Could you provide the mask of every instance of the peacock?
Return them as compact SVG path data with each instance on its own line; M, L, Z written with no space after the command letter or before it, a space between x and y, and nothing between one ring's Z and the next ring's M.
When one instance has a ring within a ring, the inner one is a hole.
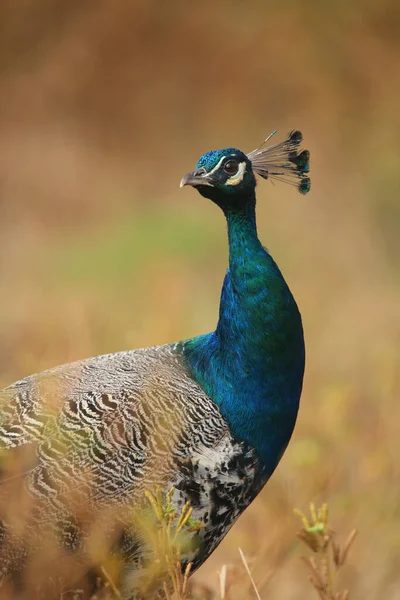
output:
M143 587L146 569L153 562L149 545L134 517L142 508L147 494L166 494L177 514L189 501L197 527L193 528L191 544L182 552L182 569L190 560L193 573L214 550L246 507L252 502L273 473L288 444L296 422L305 366L305 346L300 311L278 266L258 238L256 223L256 178L287 181L304 194L310 190L309 151L300 149L302 134L293 130L283 142L268 146L271 135L259 148L247 154L233 147L210 151L200 157L195 170L183 176L180 186L191 186L221 209L228 225L229 267L223 281L217 326L213 332L174 343L105 355L63 365L23 379L0 391L0 565L7 593L24 597L58 598L68 590L77 589L80 597L90 597L96 588L100 567L117 556L119 567L113 571L113 584L123 600L154 598L163 582L156 581L151 589Z

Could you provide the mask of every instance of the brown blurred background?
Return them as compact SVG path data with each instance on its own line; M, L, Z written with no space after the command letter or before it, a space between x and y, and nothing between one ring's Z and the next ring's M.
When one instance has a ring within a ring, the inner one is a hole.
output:
M303 199L291 187L261 182L258 189L259 234L282 268L300 305L305 325L308 361L301 412L293 440L274 478L195 578L216 589L219 569L225 563L241 566L237 548L240 544L251 562L264 599L306 600L313 595L301 562L293 506L305 509L310 501L329 502L334 526L344 534L354 526L360 530L343 580L354 600L400 599L400 470L399 466L400 334L400 3L396 0L296 2L231 1L191 3L180 1L0 0L0 382L5 385L29 373L86 356L181 339L211 330L216 323L220 287L228 258L223 219L214 206L189 189L178 190L179 181L205 150L233 144L249 152L274 128L283 135L293 128L301 129L312 156L312 192Z

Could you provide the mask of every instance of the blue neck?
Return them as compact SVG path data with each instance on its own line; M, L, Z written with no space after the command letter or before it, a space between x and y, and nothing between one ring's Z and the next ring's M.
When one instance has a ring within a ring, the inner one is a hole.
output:
M229 267L223 284L218 325L215 332L185 341L181 348L187 368L209 396L217 403L233 434L238 439L244 441L256 449L267 476L272 473L287 446L295 423L301 391L304 368L304 344L301 318L295 301L280 271L272 258L262 246L257 235L255 212L255 196L253 195L237 208L228 208L224 210L228 226L229 250Z

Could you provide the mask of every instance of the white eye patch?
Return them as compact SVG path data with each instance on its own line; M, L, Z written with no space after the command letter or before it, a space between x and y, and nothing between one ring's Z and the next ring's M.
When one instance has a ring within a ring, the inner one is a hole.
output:
M243 181L244 176L246 168L246 162L240 162L239 165L237 173L226 180L225 185L229 185L232 186L237 185Z
M209 172L205 174L205 176L209 176L211 175L219 169L222 163L226 157L224 156L221 157L221 158L215 166Z

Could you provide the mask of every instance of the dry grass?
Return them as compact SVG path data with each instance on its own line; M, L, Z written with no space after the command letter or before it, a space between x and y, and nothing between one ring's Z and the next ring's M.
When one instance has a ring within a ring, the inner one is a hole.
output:
M175 593L176 600L188 600L188 583L192 562L182 567L181 560L182 554L190 550L191 542L190 534L202 526L193 520L191 507L189 502L185 503L179 515L175 512L171 500L175 489L171 489L164 498L160 490L157 490L155 497L147 491L146 495L153 509L155 520L146 521L140 518L139 525L143 530L143 538L149 542L154 558L148 573L148 580L143 584L142 595L146 598L154 582L163 581L163 589L166 600L170 600ZM161 596L156 597L162 600Z
M353 528L342 547L336 542L336 534L331 528L328 518L328 507L326 503L317 511L313 503L310 507L311 519L299 511L295 511L302 519L302 528L298 534L299 539L303 541L316 556L303 557L304 562L310 572L309 580L321 600L347 600L349 596L349 590L337 591L336 575L346 562L349 552L357 534L357 530Z

